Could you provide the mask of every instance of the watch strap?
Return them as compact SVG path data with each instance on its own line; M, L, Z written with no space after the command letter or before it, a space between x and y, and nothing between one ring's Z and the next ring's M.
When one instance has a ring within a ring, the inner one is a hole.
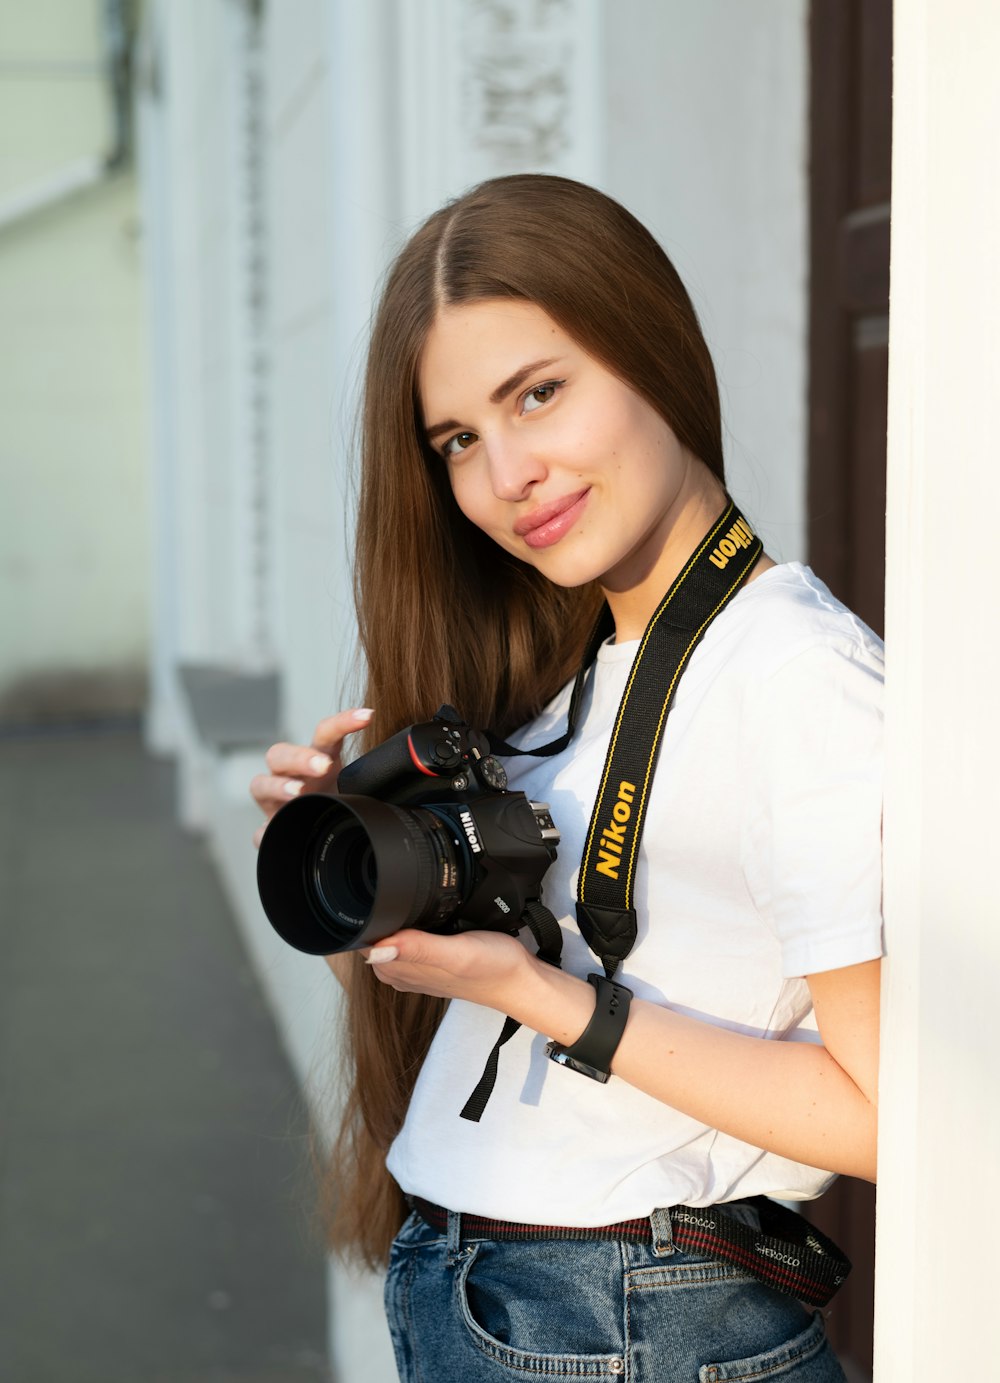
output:
M586 1028L577 1041L567 1047L553 1041L548 1043L545 1050L550 1059L592 1079L605 1084L609 1078L611 1062L618 1047L627 1021L633 991L603 975L591 973L586 978L596 992L597 1000L594 1012Z

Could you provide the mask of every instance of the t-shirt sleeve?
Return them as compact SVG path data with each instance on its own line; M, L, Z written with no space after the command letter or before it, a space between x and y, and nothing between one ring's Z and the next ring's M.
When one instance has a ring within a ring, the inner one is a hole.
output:
M861 641L813 644L787 660L759 684L746 718L749 805L743 851L744 874L755 906L777 935L785 976L802 976L878 958L882 953L881 900L881 828L883 752L883 666L877 647Z

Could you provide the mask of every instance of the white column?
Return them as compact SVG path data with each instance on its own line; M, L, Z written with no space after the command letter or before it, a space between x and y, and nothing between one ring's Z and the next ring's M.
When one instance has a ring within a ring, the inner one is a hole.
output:
M176 749L179 739L175 665L179 636L179 614L175 568L179 537L176 485L173 464L176 441L174 377L173 262L170 232L170 129L165 97L168 22L162 0L154 0L145 13L137 66L137 147L144 247L148 342L147 355L151 471L152 539L150 693L146 725L147 740L154 751L165 753Z
M399 41L395 21L395 0L333 0L328 9L329 94L331 153L328 181L330 201L329 278L332 303L330 347L333 437L331 464L336 466L336 487L345 509L336 536L341 539L340 580L333 585L341 611L337 659L342 675L350 664L357 636L350 599L353 534L353 489L348 479L356 459L348 453L367 348L368 328L379 279L400 241L397 110L395 74ZM397 1376L382 1304L381 1276L351 1269L331 1258L328 1275L330 1358L334 1379L364 1378L369 1383L391 1383ZM288 712L292 725L298 720L293 686ZM334 1006L340 1001L339 991L330 998ZM324 600L332 586L326 581Z
M1000 142L1000 14L993 0L909 0L895 7L893 205L890 341L887 601L888 770L885 815L886 966L878 1201L875 1376L879 1383L933 1383L958 1375L970 1350L989 1355L988 1323L994 1299L993 1246L1000 1224L996 1186L1000 1162L1000 1101L997 1097L997 1002L1000 989L1000 925L996 873L1000 741L996 710L1000 673L994 551L1000 479L995 430L1000 357L999 188L996 155Z
M205 322L207 310L201 289L204 254L201 191L196 170L200 168L198 67L190 55L198 50L197 16L190 0L172 5L157 0L144 22L145 41L140 56L138 101L147 287L150 297L150 384L152 432L153 565L151 699L146 730L150 746L162 752L179 749L185 738L185 714L175 674L181 661L206 657L210 648L213 607L208 595L214 590L209 560L207 460L205 442Z
M342 0L330 6L329 32L331 120L330 215L330 281L332 285L333 370L341 435L350 435L367 346L368 330L379 279L399 244L398 160L394 71L398 43L391 0L370 0L362 6Z

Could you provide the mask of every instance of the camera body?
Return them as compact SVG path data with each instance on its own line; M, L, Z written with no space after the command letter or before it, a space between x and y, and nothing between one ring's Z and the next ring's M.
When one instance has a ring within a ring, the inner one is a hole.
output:
M370 796L399 805L422 804L432 800L440 793L448 797L472 798L483 792L504 792L508 786L504 767L491 753L487 737L464 723L452 706L443 705L431 720L414 725L393 736L344 768L338 778L338 793Z
M365 947L406 926L447 934L467 930L498 930L515 934L522 928L524 908L540 896L542 878L556 854L559 836L546 804L530 803L523 793L508 791L506 774L483 733L468 726L451 706L442 706L432 719L404 729L341 771L337 795L302 794L280 809L265 831L258 860L258 889L269 920L286 942L307 953L326 954Z

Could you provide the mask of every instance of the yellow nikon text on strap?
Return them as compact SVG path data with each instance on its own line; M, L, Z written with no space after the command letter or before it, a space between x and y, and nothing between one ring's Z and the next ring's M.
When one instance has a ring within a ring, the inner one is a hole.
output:
M709 555L709 560L720 570L725 568L731 558L735 556L739 550L749 547L755 536L745 519L741 516L730 528L728 532Z
M617 798L611 813L611 820L603 829L599 844L597 871L614 880L618 880L618 869L625 844L626 828L632 814L632 804L636 789L633 783L623 780L619 784Z

